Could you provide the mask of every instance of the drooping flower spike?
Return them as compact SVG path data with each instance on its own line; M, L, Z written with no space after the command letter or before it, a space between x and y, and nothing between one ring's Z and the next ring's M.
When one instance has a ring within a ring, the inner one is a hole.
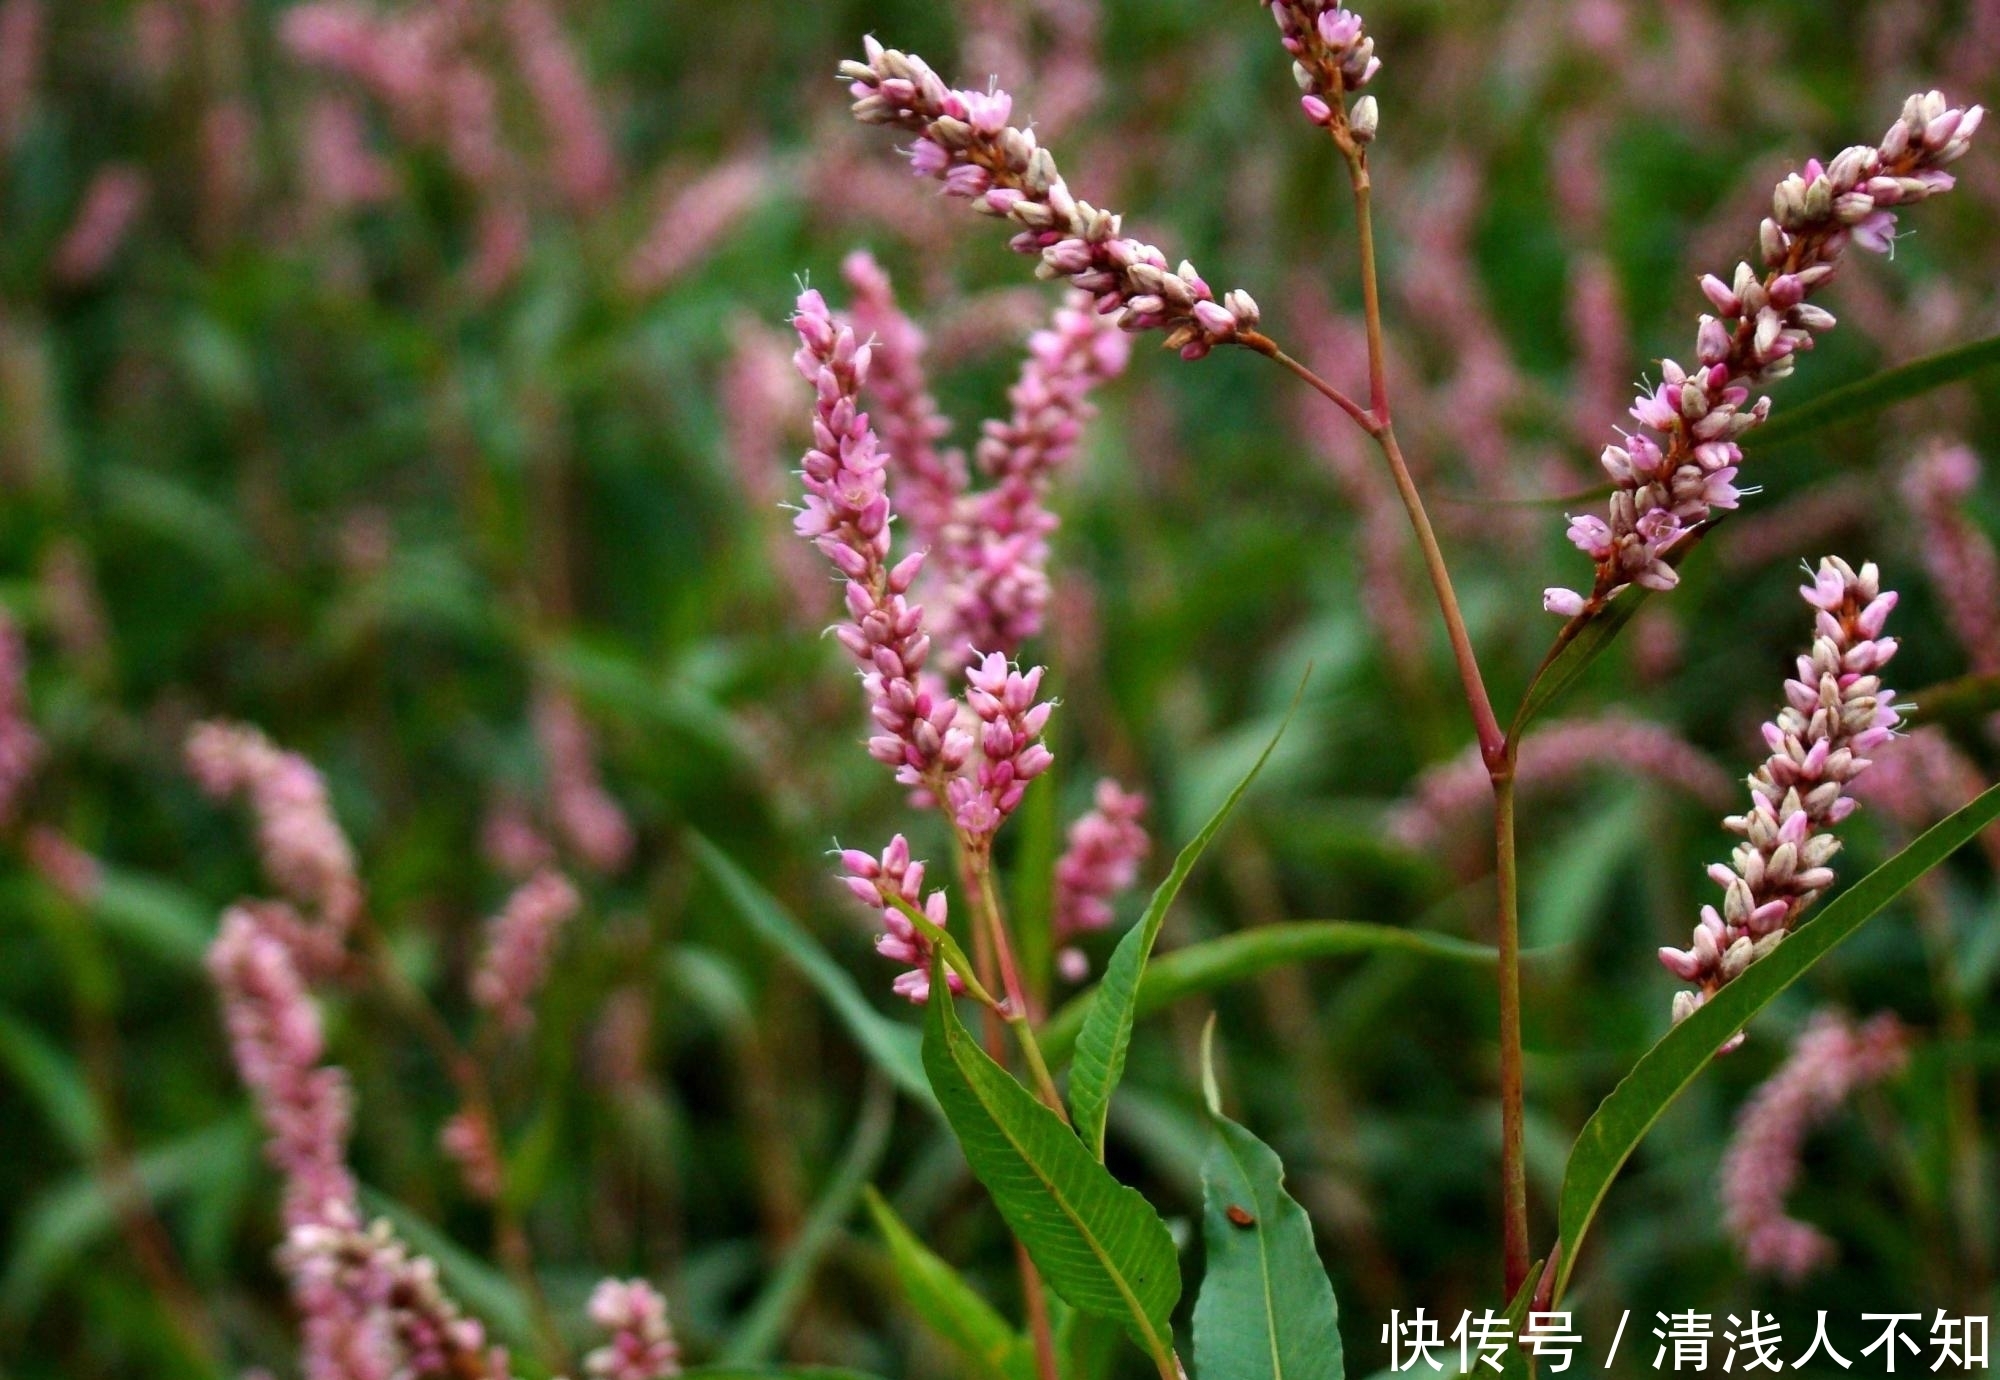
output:
M1799 1177L1805 1136L1859 1089L1894 1075L1907 1061L1907 1037L1894 1014L1884 1013L1857 1027L1837 1011L1817 1012L1780 1068L1757 1089L1738 1116L1735 1132L1723 1158L1719 1181L1725 1227L1749 1269L1774 1274L1793 1286L1834 1259L1835 1245L1818 1227L1787 1215L1784 1200Z
M1098 312L1114 316L1126 331L1164 330L1167 346L1194 360L1258 327L1257 303L1239 289L1219 299L1189 262L1172 269L1159 248L1120 234L1121 217L1076 198L1062 178L1054 158L1029 129L1010 124L1012 97L998 87L982 93L949 88L920 57L886 48L870 37L865 42L865 60L842 62L839 75L850 83L855 118L865 123L897 126L918 136L909 149L914 172L943 182L945 194L970 200L976 209L1016 226L1011 248L1038 258L1037 276L1064 279L1093 296Z
M1900 719L1892 691L1883 688L1878 672L1894 655L1899 644L1881 633L1898 595L1881 590L1878 571L1871 562L1857 571L1837 558L1826 558L1801 594L1815 611L1816 637L1809 653L1799 657L1797 677L1786 682L1786 706L1762 730L1771 755L1748 779L1753 801L1748 812L1724 820L1724 827L1743 837L1728 863L1711 866L1708 874L1725 892L1722 907L1706 906L1688 949L1661 948L1661 963L1694 988L1675 994L1674 1020L1691 1014L1719 989L1777 946L1836 877L1830 865L1841 844L1830 831L1858 807L1848 785L1872 764L1865 755L1890 739Z
M1825 166L1815 158L1779 183L1759 235L1763 271L1739 263L1732 281L1706 275L1699 285L1716 313L1701 317L1692 368L1663 359L1660 382L1641 391L1630 412L1639 428L1600 456L1614 489L1607 517L1572 516L1567 536L1597 567L1589 594L1565 588L1547 589L1543 604L1550 612L1573 618L1597 607L1631 583L1662 591L1678 583L1669 553L1716 510L1735 509L1743 494L1735 483L1742 454L1737 438L1767 418L1771 401L1752 393L1787 376L1818 334L1835 325L1834 316L1807 298L1832 278L1849 245L1886 253L1894 246L1895 208L1950 189L1955 179L1945 168L1964 154L1983 117L1983 107L1956 108L1936 91L1911 96L1879 144L1850 146Z

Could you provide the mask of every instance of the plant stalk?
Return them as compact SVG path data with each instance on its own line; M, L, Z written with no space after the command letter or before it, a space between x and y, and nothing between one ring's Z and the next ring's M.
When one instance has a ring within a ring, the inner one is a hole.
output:
M1505 1297L1513 1298L1526 1278L1530 1261L1523 1135L1524 1112L1519 973L1519 921L1514 792L1515 746L1496 718L1438 539L1393 429L1371 204L1372 188L1365 145L1353 139L1342 119L1331 130L1348 168L1355 211L1369 366L1369 402L1366 408L1254 331L1241 342L1274 360L1333 402L1377 442L1410 522L1440 611L1495 800L1495 847L1498 908L1500 1087L1502 1110L1502 1202Z
M1524 1146L1524 1087L1521 1025L1519 915L1515 835L1515 785L1511 750L1503 768L1494 775L1498 950L1501 1119L1502 1123L1503 1297L1514 1298L1531 1269Z

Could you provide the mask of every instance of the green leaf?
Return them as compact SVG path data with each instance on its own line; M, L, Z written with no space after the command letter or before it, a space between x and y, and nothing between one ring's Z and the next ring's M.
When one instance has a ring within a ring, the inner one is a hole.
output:
M1013 1076L987 1056L957 1017L941 958L935 962L923 1052L934 1090L972 1169L1053 1290L1076 1309L1119 1321L1166 1375L1172 1373L1170 1316L1181 1289L1175 1248L1164 1222L1140 1194L1114 1180L1058 1115L1037 1101Z
M1969 674L1928 688L1909 696L1910 708L1904 719L1905 726L1914 727L1934 723L1976 724L1995 710L2000 710L2000 674Z
M1252 1133L1223 1115L1215 1104L1205 1038L1204 1065L1216 1138L1203 1168L1204 1228L1207 1268L1192 1318L1196 1374L1235 1380L1343 1380L1344 1363L1335 1298L1306 1213L1284 1190L1284 1169L1279 1157Z
M1740 442L1746 450L1761 450L1797 441L1829 426L1862 418L2000 364L2000 336L1991 336L1915 360L1831 390L1795 408L1778 411L1763 426L1744 434Z
M215 910L186 888L160 878L103 863L90 909L92 917L107 930L146 948L154 956L171 962L184 970L197 973L216 926Z
M1578 1250L1611 1183L1643 1137L1722 1046L1760 1010L1910 886L2000 815L2000 786L1995 786L1938 824L1847 890L1660 1039L1608 1096L1586 1124L1571 1151L1560 1196L1560 1268L1554 1296L1559 1299L1577 1259Z
M34 1028L0 1010L0 1070L5 1070L39 1105L50 1124L77 1158L86 1159L97 1152L103 1141L103 1122L83 1071L73 1057Z
M20 1214L19 1225L9 1241L9 1259L0 1284L0 1320L31 1317L52 1283L70 1264L116 1230L119 1209L96 1172L78 1174L41 1194ZM256 1135L248 1116L232 1116L164 1145L142 1151L133 1158L132 1167L139 1189L155 1208L196 1191L218 1179L238 1178L249 1172L256 1159Z
M1104 1134L1111 1098L1123 1074L1136 1015L1139 987L1149 958L1166 915L1190 872L1265 765L1290 723L1306 685L1303 677L1282 722L1258 757L1193 839L1182 848L1166 878L1157 886L1140 920L1118 944L1076 1038L1069 1094L1074 1123L1085 1144L1101 1160L1104 1154Z
M866 1191L866 1203L888 1247L894 1272L911 1307L963 1359L969 1376L984 1380L1032 1380L1036 1365L1029 1341L1020 1334L952 1268L913 1235L886 1201L871 1188Z
M914 1029L893 1022L870 1005L857 984L778 902L730 857L699 833L689 834L696 856L753 931L799 970L819 992L862 1049L906 1092L928 1105L935 1105L919 1051L920 1037Z
M1377 953L1404 953L1452 963L1490 964L1496 961L1495 949L1451 936L1389 925L1350 921L1322 920L1281 922L1255 927L1177 949L1152 960L1139 982L1134 1017L1151 1015L1185 997L1209 992L1269 970L1305 960ZM1069 1055L1099 994L1094 988L1075 997L1051 1017L1038 1035L1045 1056L1053 1067Z
M883 1080L870 1077L868 1091L847 1148L796 1237L788 1243L781 1263L737 1328L719 1360L731 1365L755 1365L776 1349L819 1264L849 1218L887 1148L894 1111L894 1100Z

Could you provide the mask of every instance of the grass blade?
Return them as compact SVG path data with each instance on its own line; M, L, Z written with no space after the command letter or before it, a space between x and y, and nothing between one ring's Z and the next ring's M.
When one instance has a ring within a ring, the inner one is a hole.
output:
M955 1269L929 1249L909 1230L886 1201L871 1188L866 1191L866 1204L889 1250L891 1263L905 1297L915 1311L962 1359L972 1380L1033 1380L1035 1363L1029 1343Z
M1859 881L1657 1042L1608 1096L1586 1124L1572 1149L1560 1197L1560 1270L1554 1295L1559 1298L1577 1259L1578 1250L1612 1182L1642 1138L1726 1041L1760 1010L1910 886L2000 815L2000 786L1995 786L1945 819Z
M1069 1094L1074 1124L1083 1141L1101 1161L1104 1153L1104 1133L1111 1098L1123 1073L1136 1014L1139 989L1149 957L1167 913L1192 869L1256 778L1288 728L1306 684L1303 678L1279 727L1245 775L1189 843L1182 848L1166 878L1156 888L1140 920L1118 944L1076 1038Z
M1829 391L1794 408L1778 411L1761 427L1745 434L1741 443L1747 452L1774 447L1803 439L1827 427L1859 419L2000 365L2000 336L1991 336L1911 361Z
M752 930L802 973L826 1001L860 1047L903 1090L926 1104L935 1105L919 1052L920 1037L914 1029L893 1022L870 1005L857 983L782 906L727 854L701 835L689 834L695 855Z

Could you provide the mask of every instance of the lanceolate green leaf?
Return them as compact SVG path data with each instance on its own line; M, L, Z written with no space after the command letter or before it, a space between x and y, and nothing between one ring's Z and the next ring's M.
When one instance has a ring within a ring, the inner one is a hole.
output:
M1559 1298L1577 1259L1577 1251L1610 1185L1642 1138L1725 1042L1769 1002L1916 881L2000 815L2000 786L1995 786L1921 836L1901 852L1856 883L1667 1034L1645 1054L1590 1118L1572 1149L1560 1197L1561 1264L1555 1294Z
M1153 894L1141 918L1118 944L1076 1038L1069 1094L1074 1123L1085 1144L1102 1160L1104 1135L1111 1097L1122 1077L1131 1038L1141 978L1166 915L1190 872L1262 769L1290 723L1304 689L1303 679L1276 733L1218 809L1177 856L1172 868Z
M911 1306L937 1334L954 1348L973 1380L1033 1380L1035 1363L1030 1344L951 1267L914 1236L882 1197L870 1188L866 1195L867 1206L887 1246L896 1277Z
M1402 953L1452 963L1491 964L1497 960L1495 949L1448 935L1366 922L1316 920L1279 922L1255 927L1173 950L1151 960L1138 985L1134 1018L1149 1016L1186 997L1213 991L1272 969L1307 960L1380 953ZM1069 1056L1088 1015L1099 998L1098 988L1077 995L1051 1017L1038 1036L1045 1058L1054 1066Z
M2000 707L2000 674L1969 674L1925 689L1908 696L1910 711L1905 717L1905 725L1918 726L1934 723L1976 723Z
M2000 365L2000 336L1992 336L1921 358L1834 389L1799 406L1775 411L1768 423L1745 434L1741 441L1746 450L1760 450L1800 440L1829 426L1858 419Z
M1216 1137L1203 1169L1206 1271L1193 1316L1195 1373L1235 1380L1343 1380L1344 1364L1335 1298L1306 1213L1283 1189L1284 1169L1278 1156L1250 1132L1211 1108Z
M894 1113L894 1098L883 1079L872 1078L848 1146L795 1239L789 1243L780 1264L734 1330L719 1359L728 1364L757 1364L776 1350L826 1251L832 1246L865 1190L887 1147Z
M1170 1316L1181 1290L1176 1251L1164 1222L1139 1193L1115 1181L1064 1122L987 1055L961 1023L947 992L942 961L935 966L923 1052L934 1090L972 1168L1052 1289L1074 1308L1120 1322L1165 1374L1172 1374Z
M871 1006L851 976L785 911L783 907L727 854L699 834L689 834L696 856L752 930L797 968L820 993L861 1048L904 1090L924 1103L932 1103L930 1087L924 1076L917 1032L888 1019Z

